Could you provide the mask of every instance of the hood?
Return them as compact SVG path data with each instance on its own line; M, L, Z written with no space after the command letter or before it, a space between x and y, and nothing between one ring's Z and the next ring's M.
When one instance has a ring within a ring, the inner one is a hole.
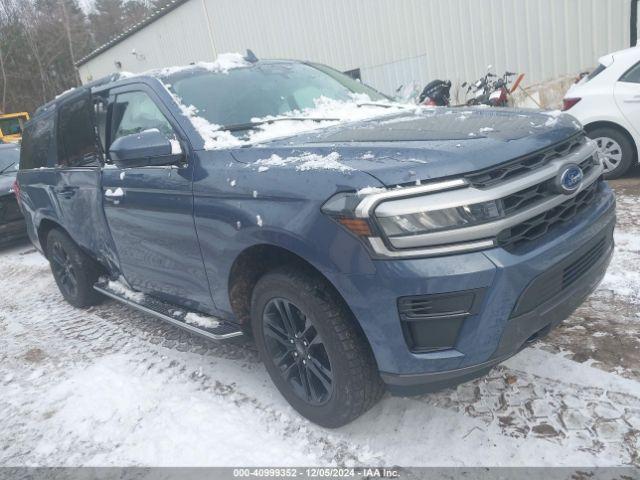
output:
M546 113L500 108L468 108L426 109L358 122L343 124L233 151L235 159L244 163L260 162L270 158L289 160L312 154L316 159L329 157L331 161L325 168L345 166L344 170L359 170L374 176L384 185L391 186L463 174L495 166L560 142L581 130L580 124L571 116L554 112ZM281 161L279 166L285 166L291 162Z

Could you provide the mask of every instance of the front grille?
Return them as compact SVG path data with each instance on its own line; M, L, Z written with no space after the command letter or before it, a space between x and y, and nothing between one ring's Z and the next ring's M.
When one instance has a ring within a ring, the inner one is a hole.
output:
M542 214L538 215L499 233L497 239L500 246L510 251L514 250L530 241L536 240L546 234L549 230L558 225L571 220L593 203L596 197L601 181L595 181L589 186L577 195L552 209Z
M562 285L561 289L563 290L569 287L594 265L602 256L604 254L607 240L603 239L599 242L586 253L574 262L563 269L562 278Z
M587 245L544 273L535 278L525 290L517 301L511 316L515 317L528 312L543 304L573 285L586 274L600 261L610 248L612 240L611 228L604 236Z
M506 217L530 207L550 197L558 195L553 189L554 178L533 186L532 186L508 196L502 199L503 209ZM596 165L596 159L591 156L579 163L585 177L588 177Z
M569 155L578 149L586 142L586 138L582 132L568 140L561 143L528 156L511 161L496 167L474 173L466 177L472 186L479 188L488 188L522 175L525 175L547 164L555 159Z

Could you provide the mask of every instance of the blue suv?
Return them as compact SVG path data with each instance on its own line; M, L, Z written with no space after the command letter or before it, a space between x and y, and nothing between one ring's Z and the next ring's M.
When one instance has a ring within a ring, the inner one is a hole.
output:
M39 108L25 128L16 191L31 241L48 259L63 297L75 307L87 307L109 296L197 334L219 340L245 335L253 338L275 386L297 411L320 426L337 427L352 421L377 402L385 390L404 395L432 391L477 377L545 334L573 312L601 281L613 252L615 197L602 178L603 168L596 148L572 117L502 108L435 109L397 105L376 91L326 66L294 61L265 61L249 57L102 79L76 89Z

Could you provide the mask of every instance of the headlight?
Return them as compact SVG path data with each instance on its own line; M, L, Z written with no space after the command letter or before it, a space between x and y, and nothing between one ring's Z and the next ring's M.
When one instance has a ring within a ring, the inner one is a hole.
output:
M408 214L388 216L376 216L377 223L388 237L414 235L474 225L497 219L502 215L497 202L490 201L488 202L480 203L436 210L417 212Z

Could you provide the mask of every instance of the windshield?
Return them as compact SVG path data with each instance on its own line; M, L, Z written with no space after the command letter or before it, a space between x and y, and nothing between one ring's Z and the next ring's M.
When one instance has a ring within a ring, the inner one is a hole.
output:
M8 173L9 172L15 172L18 168L20 153L20 148L16 146L12 146L8 148L4 147L0 147L0 172Z
M8 118L0 119L0 130L3 135L12 135L21 134L21 125L20 118L16 117L14 118Z
M225 73L205 71L193 71L176 79L169 78L170 88L182 101L183 105L193 105L198 111L198 116L203 117L211 123L224 126L248 123L253 119L280 115L316 107L316 101L323 97L339 101L353 101L353 94L365 94L371 102L389 100L385 96L373 89L347 76L325 66L283 62L259 64L250 67L233 69Z

